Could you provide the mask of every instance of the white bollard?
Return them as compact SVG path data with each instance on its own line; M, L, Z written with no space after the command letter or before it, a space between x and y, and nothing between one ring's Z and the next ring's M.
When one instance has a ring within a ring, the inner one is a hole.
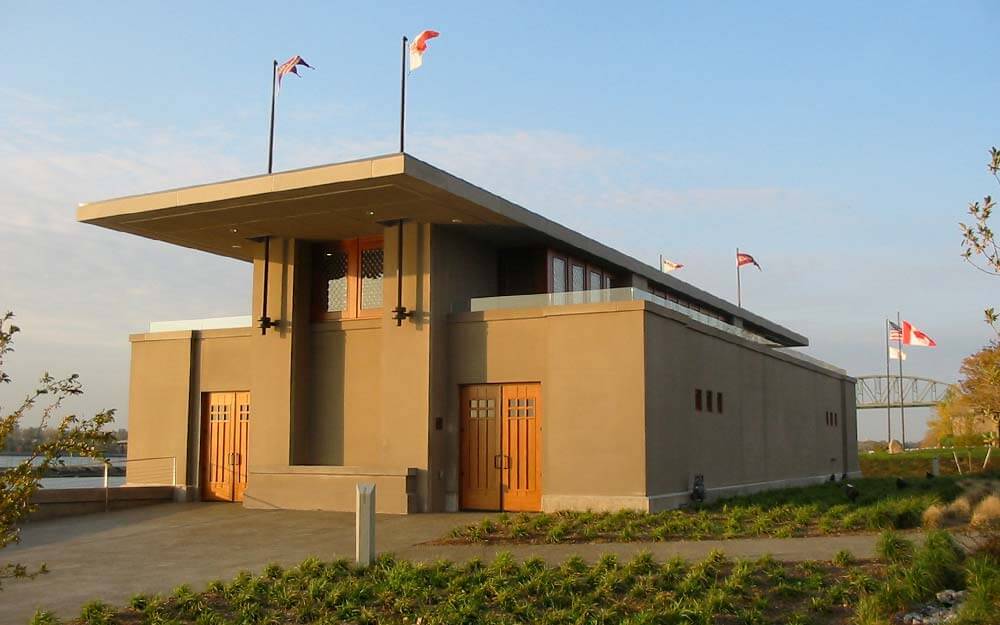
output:
M376 489L375 484L362 484L358 483L356 489L356 563L361 566L368 566L374 561L376 552L375 545L375 505Z
M933 476L938 477L940 474L940 464L939 457L934 457L932 460L932 467L931 472Z

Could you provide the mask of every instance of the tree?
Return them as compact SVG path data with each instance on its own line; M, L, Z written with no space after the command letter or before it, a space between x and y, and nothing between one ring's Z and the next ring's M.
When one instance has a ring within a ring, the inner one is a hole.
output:
M990 195L986 195L981 202L970 202L968 211L973 220L971 224L959 223L963 237L963 258L977 269L989 275L1000 276L1000 250L989 224L992 211L995 207L995 201ZM990 150L990 161L986 168L1000 184L1000 150L993 146ZM985 312L986 321L1000 334L1000 314L991 306Z
M965 409L973 414L983 426L987 426L1000 437L1000 343L994 341L989 345L964 359L960 370L962 377L957 388L957 400L963 404Z
M82 393L82 387L77 374L57 379L46 373L40 379L37 387L9 414L0 416L0 448L5 448L8 437L19 430L22 419L41 403L41 416L37 430L39 434L51 430L51 435L34 442L26 452L27 458L18 465L0 472L0 549L21 539L19 525L34 508L31 499L38 489L40 479L53 465L60 464L62 457L72 454L97 458L102 457L101 450L114 441L114 433L105 431L104 427L113 422L114 410L105 410L90 418L80 418L74 415L55 418L66 399ZM0 385L9 383L11 379L4 371L5 358L13 351L13 337L20 329L12 323L13 314L9 312L0 317ZM5 579L34 576L45 571L44 565L38 571L29 571L24 565L13 563L0 564L0 585Z

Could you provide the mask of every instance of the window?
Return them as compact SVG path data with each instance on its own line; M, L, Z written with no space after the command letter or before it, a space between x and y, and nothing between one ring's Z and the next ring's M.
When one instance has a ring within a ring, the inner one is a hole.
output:
M721 414L723 411L723 396L722 392L716 392L716 404L717 412Z
M585 278L585 270L584 266L573 263L572 265L570 291L581 291L585 290L584 282Z
M383 287L384 257L382 237L366 239L359 239L316 245L313 266L313 320L328 320L378 317L383 306Z
M589 273L589 290L600 290L602 287L602 275L599 271L591 270Z
M560 257L554 256L551 262L552 273L551 278L551 283L552 287L551 292L556 293L566 292L566 260Z
M713 412L713 392L709 389L706 393L706 407L708 412Z
M609 274L605 274L604 277L604 289L608 289L612 288L611 283L611 277Z
M695 389L695 407L696 411L702 411L702 393L701 389Z
M370 247L361 249L360 256L360 278L361 284L360 307L364 310L382 309L383 303L383 290L382 286L384 253L382 247Z

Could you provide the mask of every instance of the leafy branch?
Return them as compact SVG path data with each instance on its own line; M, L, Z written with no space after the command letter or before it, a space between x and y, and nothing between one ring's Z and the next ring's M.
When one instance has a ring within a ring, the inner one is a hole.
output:
M990 195L986 195L983 200L969 203L968 212L973 220L968 224L963 222L959 224L962 234L963 259L979 271L992 276L1000 276L1000 251L993 232L988 222L997 203ZM990 150L990 161L986 168L1000 184L1000 150L993 146ZM984 311L986 321L1000 334L1000 314L991 306Z
M102 448L114 441L114 433L104 430L114 419L114 410L105 410L90 418L81 418L75 415L56 417L67 399L82 394L83 390L77 374L62 378L56 378L46 372L41 377L37 385L11 413L0 417L0 447L18 427L22 419L37 406L41 406L40 429L44 430L55 424L54 435L33 445L23 461L15 466L0 472L0 548L20 541L20 524L35 508L32 499L39 487L41 478L54 465L63 464L62 458L69 455L103 458ZM13 338L20 330L13 322L13 314L8 312L0 316L0 384L9 384L11 379L3 369L7 358L13 351ZM47 571L44 565L33 571L18 563L0 564L0 585L5 579L31 577Z

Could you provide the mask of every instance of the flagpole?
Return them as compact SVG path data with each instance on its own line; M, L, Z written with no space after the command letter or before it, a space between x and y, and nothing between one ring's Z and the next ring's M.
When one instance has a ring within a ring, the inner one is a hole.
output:
M886 399L887 419L887 448L891 446L892 437L891 434L891 391L890 362L890 356L889 323L889 319L884 319L884 326L886 345L886 361L887 395Z
M903 451L906 449L905 428L905 414L903 386L903 364L902 341L902 326L899 312L897 312L897 324L901 329L898 342L899 356L899 377L900 399L901 423L901 440Z
M401 69L401 93L400 116L400 126L399 149L400 153L404 153L405 107L406 85L406 58L408 38L404 35L402 38Z
M739 249L737 246L736 251L736 258L737 262L736 269L737 275L738 297L738 307L742 309L741 298L741 280L739 258Z
M272 174L273 158L274 128L275 122L276 77L277 67L277 61L273 59L272 74L272 93L271 104L270 127L269 137L268 158L268 174Z

